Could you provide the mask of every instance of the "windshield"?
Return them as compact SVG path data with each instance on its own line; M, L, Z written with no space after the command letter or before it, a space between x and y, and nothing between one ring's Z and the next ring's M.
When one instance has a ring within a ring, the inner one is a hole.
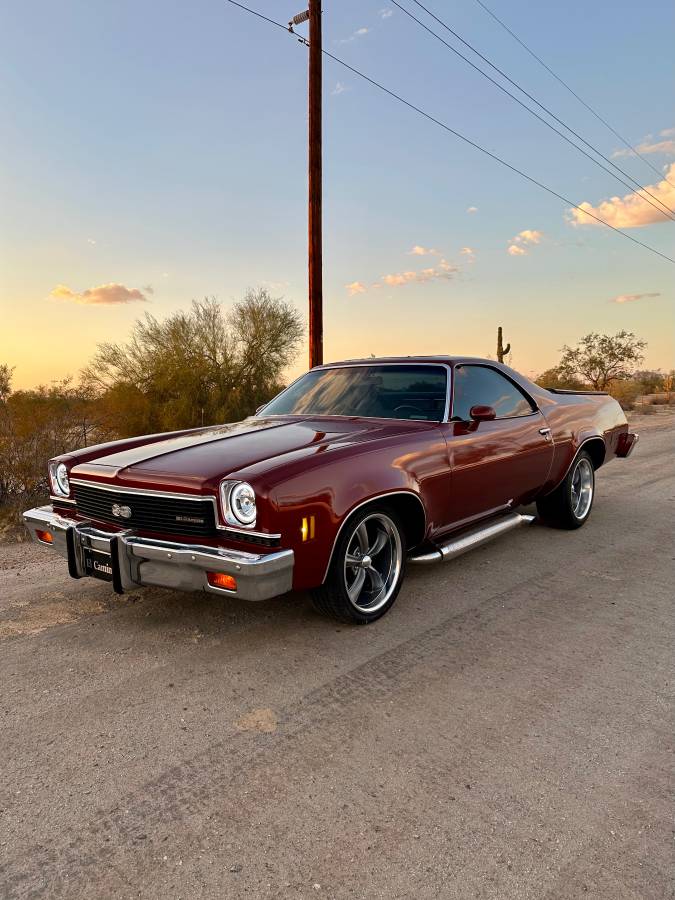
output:
M447 370L444 366L391 364L387 365L361 365L312 370L271 401L264 409L263 415L330 415L422 420L440 422L444 419L447 385Z

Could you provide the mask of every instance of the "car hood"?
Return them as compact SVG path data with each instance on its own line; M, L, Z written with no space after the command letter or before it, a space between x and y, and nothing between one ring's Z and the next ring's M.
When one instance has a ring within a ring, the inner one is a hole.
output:
M222 478L265 461L275 461L282 465L284 456L300 451L326 450L327 445L352 443L389 437L420 428L429 428L433 423L335 417L307 418L252 417L241 422L200 429L186 434L172 435L154 442L101 455L92 460L75 465L71 471L71 477L131 487L151 489L173 488L197 493L213 489Z

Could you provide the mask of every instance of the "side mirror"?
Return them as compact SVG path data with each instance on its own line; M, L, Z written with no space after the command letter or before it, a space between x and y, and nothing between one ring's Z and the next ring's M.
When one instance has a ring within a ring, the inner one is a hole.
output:
M473 422L478 423L486 421L491 421L496 419L496 412L493 407L485 405L474 405L469 412L470 417Z

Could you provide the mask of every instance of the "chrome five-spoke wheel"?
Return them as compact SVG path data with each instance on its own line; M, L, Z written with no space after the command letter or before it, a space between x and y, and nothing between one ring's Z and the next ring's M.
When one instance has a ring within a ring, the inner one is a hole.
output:
M579 520L584 520L590 509L593 500L594 482L594 475L592 463L586 456L581 456L574 467L571 480L571 503L573 515Z
M363 519L353 531L347 543L344 565L345 588L350 601L357 610L368 613L376 612L387 603L398 582L402 559L402 545L398 530L391 519L383 513L374 513Z
M324 583L311 591L315 607L321 612L343 621L355 624L369 624L386 613L396 600L405 573L406 561L406 533L396 511L386 504L374 503L366 508L355 512L345 521L336 541L328 571Z
M566 475L556 489L536 501L538 512L542 521L551 526L573 530L582 527L589 517L593 503L595 490L595 468L593 460L588 452L582 449L577 456Z

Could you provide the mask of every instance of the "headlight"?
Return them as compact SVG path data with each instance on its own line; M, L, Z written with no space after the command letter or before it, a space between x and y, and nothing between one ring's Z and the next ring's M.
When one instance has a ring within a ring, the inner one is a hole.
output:
M51 485L54 494L66 497L70 495L70 488L67 467L65 463L51 463L49 468Z
M221 504L227 524L251 526L255 524L257 511L255 493L252 487L246 482L223 482L220 487L221 495Z

